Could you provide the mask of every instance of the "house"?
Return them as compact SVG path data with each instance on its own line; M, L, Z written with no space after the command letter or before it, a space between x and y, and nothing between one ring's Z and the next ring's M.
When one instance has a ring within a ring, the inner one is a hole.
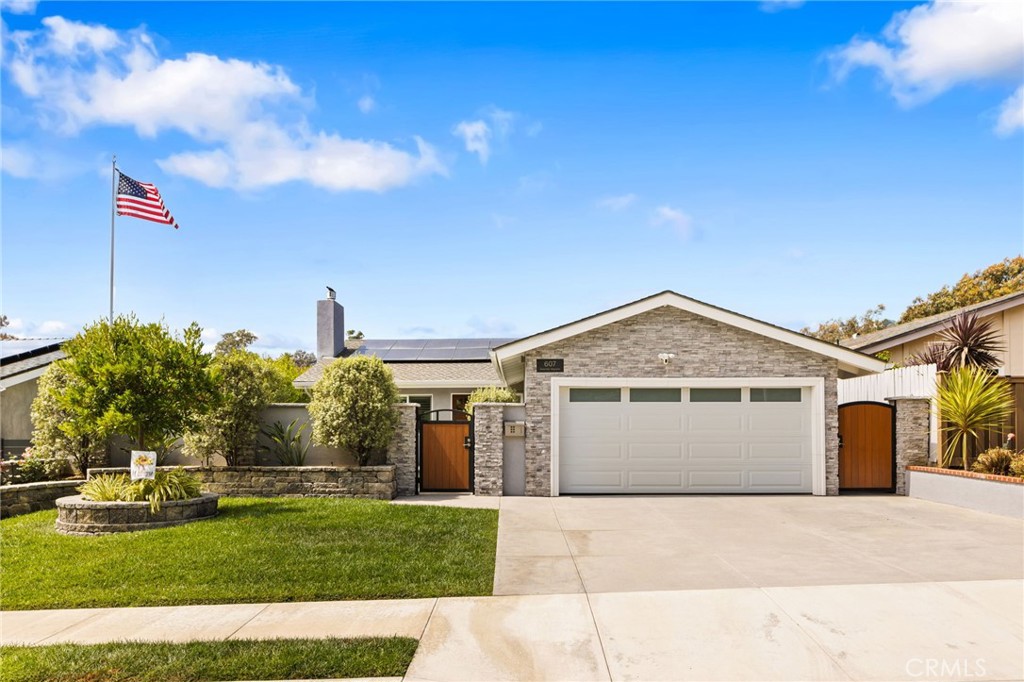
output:
M501 380L490 360L490 349L512 339L346 339L344 309L329 291L327 299L317 302L317 362L293 381L294 387L309 390L323 374L324 370L337 359L360 355L374 355L380 357L391 368L403 401L418 404L418 413L427 418L462 421L468 418L463 411L470 393L480 387L500 385Z
M977 315L980 321L991 323L992 329L999 337L1001 348L996 354L1001 364L997 371L1012 385L1015 403L1014 416L1008 431L1019 434L1024 428L1024 290L935 315L888 327L878 331L844 340L840 343L845 347L872 354L888 351L890 362L896 365L905 365L912 356L925 353L930 345L941 342L941 333L951 320L961 313L971 313Z
M4 457L14 454L20 454L30 444L33 428L31 420L31 405L38 392L38 379L51 363L64 357L61 347L62 342L16 339L0 341L0 450Z
M446 372L470 372L460 390L483 384L506 385L522 395L525 409L525 451L521 463L525 494L545 496L563 493L793 493L836 494L838 490L837 379L883 371L885 363L866 354L806 336L669 291L664 292L517 340L482 340L472 353L459 354L460 340L442 342L447 359L420 355L427 343L363 342L359 349L346 349L339 333L339 306L332 300L318 302L318 353L322 356L317 365L296 380L296 386L310 386L326 364L351 352L376 353L395 370L400 389L411 397L419 386L425 393L445 389ZM479 360L486 349L490 363Z

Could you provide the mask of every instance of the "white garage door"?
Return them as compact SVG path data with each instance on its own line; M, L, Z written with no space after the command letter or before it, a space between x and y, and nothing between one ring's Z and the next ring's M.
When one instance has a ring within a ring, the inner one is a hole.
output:
M564 387L560 388L559 431L559 490L564 493L808 493L812 491L812 410L808 388L735 386L708 388Z

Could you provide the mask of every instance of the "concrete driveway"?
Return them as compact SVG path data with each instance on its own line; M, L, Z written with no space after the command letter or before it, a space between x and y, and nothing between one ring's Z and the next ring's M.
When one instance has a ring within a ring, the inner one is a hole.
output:
M501 498L494 595L589 593L759 587L775 587L1004 579L1024 578L1024 537L1021 521L899 496L642 496L615 497Z

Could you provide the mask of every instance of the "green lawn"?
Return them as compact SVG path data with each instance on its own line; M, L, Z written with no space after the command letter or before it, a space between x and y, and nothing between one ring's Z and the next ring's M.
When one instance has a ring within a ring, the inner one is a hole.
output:
M0 521L0 607L7 610L30 609L395 598L491 594L492 590L498 511L427 506L393 505L380 501L337 499L281 499L221 498L218 518L176 527L97 537L67 537L54 531L55 511L38 512Z
M388 638L342 639L248 640L180 643L148 643L126 642L91 645L66 644L34 647L0 647L0 682L191 682L219 680L272 680L391 676L404 676L418 645L413 638Z

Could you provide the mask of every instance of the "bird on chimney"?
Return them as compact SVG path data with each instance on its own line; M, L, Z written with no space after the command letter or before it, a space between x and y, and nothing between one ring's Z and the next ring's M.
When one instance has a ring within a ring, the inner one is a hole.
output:
M330 300L335 300L336 298L336 291L332 288L329 286L327 286L327 298Z

